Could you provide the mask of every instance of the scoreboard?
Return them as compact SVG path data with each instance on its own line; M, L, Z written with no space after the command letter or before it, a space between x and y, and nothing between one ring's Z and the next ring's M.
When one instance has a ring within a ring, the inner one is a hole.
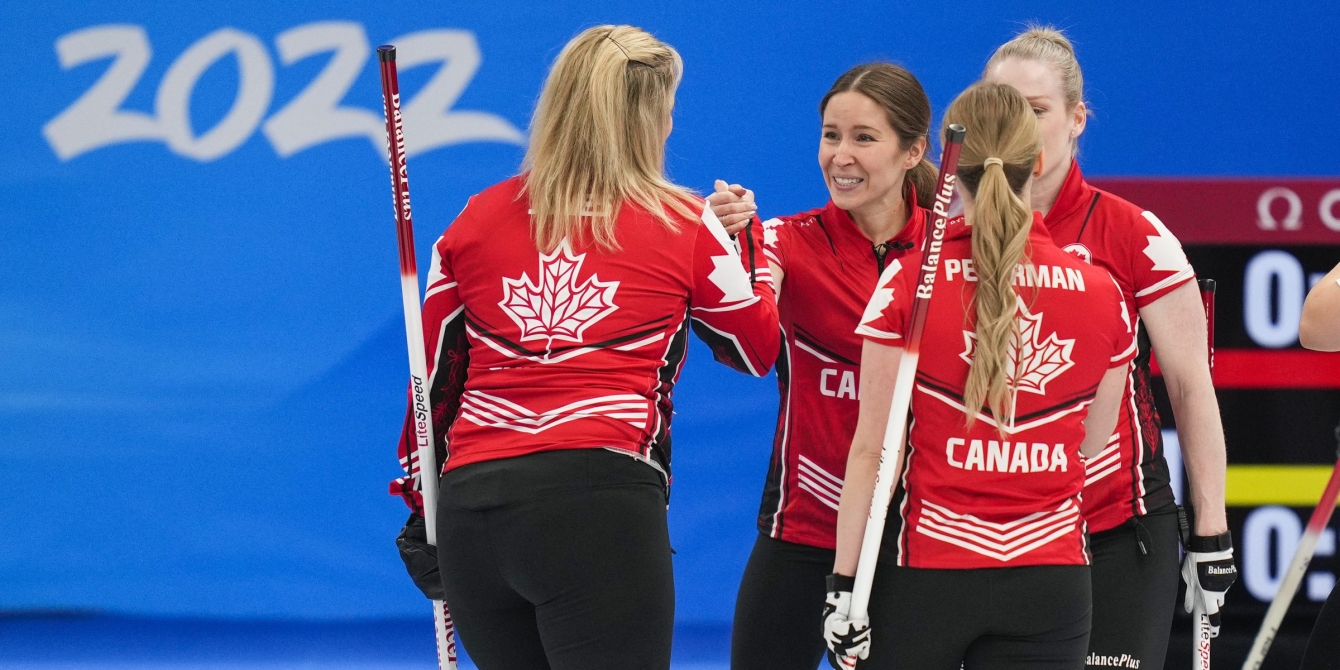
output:
M1311 286L1340 261L1340 179L1248 178L1206 179L1093 179L1095 185L1111 191L1156 214L1179 237L1199 277L1216 280L1215 384L1227 443L1228 468L1226 497L1240 571L1239 583L1229 592L1226 613L1262 615L1277 591L1307 521L1337 460L1340 417L1340 354L1309 352L1298 345L1298 328L1303 299ZM1336 536L1340 523L1333 517L1289 612L1296 617L1314 618L1340 573ZM1174 418L1160 381L1156 390L1175 491L1180 504L1186 488Z

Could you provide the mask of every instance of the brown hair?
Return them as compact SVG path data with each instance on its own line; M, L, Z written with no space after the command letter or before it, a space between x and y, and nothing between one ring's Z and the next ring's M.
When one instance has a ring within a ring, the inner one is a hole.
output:
M820 102L819 109L821 118L831 98L842 92L858 92L871 99L885 111L889 124L899 138L899 148L905 151L911 148L918 138L929 138L931 119L930 102L917 78L904 67L885 62L873 62L853 67L838 78ZM924 155L922 161L907 172L907 178L915 187L919 206L929 209L933 205L937 179L937 169Z
M1029 25L1026 30L1020 33L997 49L986 64L984 75L996 64L1010 58L1039 61L1053 66L1060 77L1067 109L1072 109L1084 100L1084 87L1082 71L1077 60L1073 45L1063 32L1050 25Z
M1037 119L1024 95L1011 86L980 81L961 93L948 108L943 124L960 124L968 129L957 164L957 177L966 194L974 199L975 212L968 224L972 226L972 257L978 279L974 298L976 345L964 391L964 404L969 426L985 401L1003 432L1006 417L1013 412L1010 382L1015 374L1007 354L1008 346L1017 329L1016 314L1019 298L1012 284L1017 268L1025 259L1033 212L1020 196L1041 151L1041 138Z
M530 203L532 236L540 251L553 251L565 237L578 244L589 238L605 249L617 248L614 225L622 203L629 201L639 205L672 230L677 227L666 208L695 221L699 215L696 198L688 190L669 181L664 174L665 132L674 105L674 94L682 74L682 62L676 50L637 27L603 25L585 30L565 46L548 75L532 120L530 141L522 168L528 172L524 187Z

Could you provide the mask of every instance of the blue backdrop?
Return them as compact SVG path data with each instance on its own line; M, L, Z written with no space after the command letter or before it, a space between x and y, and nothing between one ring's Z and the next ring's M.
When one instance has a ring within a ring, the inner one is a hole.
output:
M406 512L385 486L399 472L393 448L402 416L406 368L388 177L380 146L380 98L372 46L395 39L401 44L402 92L418 109L407 122L421 266L433 240L471 194L517 171L529 114L549 64L569 37L598 22L639 24L680 49L686 64L667 161L673 178L704 192L720 176L755 188L765 216L815 207L827 197L816 166L817 101L840 72L865 59L892 59L919 74L938 112L977 75L993 48L1033 19L1067 28L1078 47L1095 116L1082 142L1086 170L1102 175L1303 175L1340 173L1338 4L1222 3L1204 9L1151 3L1081 6L1073 2L847 3L615 3L237 2L201 4L112 0L86 4L5 3L0 12L0 327L0 609L88 608L160 615L294 617L425 615L424 602L404 575L392 543ZM775 417L776 387L720 368L696 345L677 393L675 493L670 513L681 621L727 621L749 546Z

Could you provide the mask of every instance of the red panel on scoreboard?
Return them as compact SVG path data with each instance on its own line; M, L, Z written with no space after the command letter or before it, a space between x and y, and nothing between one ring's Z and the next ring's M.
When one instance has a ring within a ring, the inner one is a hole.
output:
M1095 186L1108 190L1152 212L1159 217L1184 244L1242 244L1265 245L1340 244L1340 177L1306 178L1255 177L1251 178L1150 178L1104 177L1091 180Z
M1340 355L1295 349L1276 350L1226 349L1215 351L1214 386L1220 389L1340 389ZM1152 372L1157 375L1161 374L1156 360L1151 360Z

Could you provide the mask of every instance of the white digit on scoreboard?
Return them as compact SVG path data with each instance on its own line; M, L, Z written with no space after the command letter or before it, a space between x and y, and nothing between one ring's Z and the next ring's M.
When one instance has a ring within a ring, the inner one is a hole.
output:
M1272 505L1255 508L1249 513L1244 523L1241 541L1241 571L1244 586L1255 599L1269 603L1278 591L1302 535L1303 523L1297 514L1287 507ZM1337 581L1333 572L1313 571L1307 575L1305 594L1308 599L1317 602L1324 601ZM1320 536L1314 556L1334 556L1336 547L1335 529L1327 528Z
M1254 255L1246 265L1243 283L1243 314L1245 331L1258 346L1269 348L1289 347L1297 342L1303 301L1306 293L1304 268L1293 255L1281 250L1267 250Z

